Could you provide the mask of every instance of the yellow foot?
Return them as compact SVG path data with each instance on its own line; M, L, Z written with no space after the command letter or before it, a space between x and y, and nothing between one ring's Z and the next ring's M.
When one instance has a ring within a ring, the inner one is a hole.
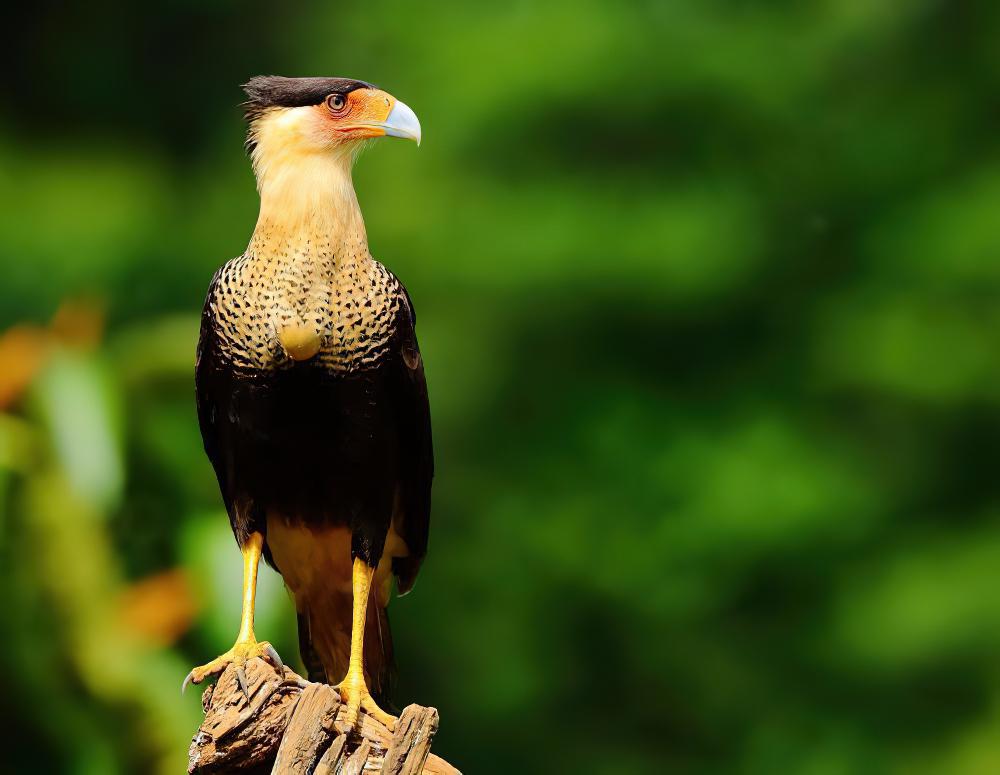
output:
M352 729L358 724L360 711L362 710L387 727L390 731L394 730L396 718L378 707L368 690L363 676L353 676L349 673L345 679L335 687L347 705L347 710L345 721L348 727Z
M190 683L199 684L207 678L221 674L229 664L235 665L238 682L245 696L249 699L249 687L244 667L248 660L255 658L263 659L272 665L283 676L283 664L275 649L266 641L258 642L252 638L245 640L238 640L231 649L205 665L196 667L186 676L182 685L182 693Z

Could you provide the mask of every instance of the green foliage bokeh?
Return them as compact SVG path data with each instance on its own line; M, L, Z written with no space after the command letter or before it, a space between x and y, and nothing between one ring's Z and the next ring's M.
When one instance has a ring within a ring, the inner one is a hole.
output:
M435 750L467 772L1000 773L1000 499L995 468L1000 448L1000 155L997 140L1000 7L988 2L725 2L718 0L468 3L167 4L155 11L116 1L79 9L20 8L0 112L0 327L48 321L65 299L101 298L108 330L97 351L54 353L22 398L0 415L0 624L9 684L2 723L25 743L7 750L14 771L179 772L200 713L196 697L177 694L183 673L229 646L238 625L240 563L195 423L192 368L198 313L214 268L243 251L257 214L236 85L257 73L346 75L376 82L414 108L424 128L423 146L381 141L359 159L355 179L374 255L400 274L416 303L435 426L437 473L430 554L414 593L390 607L401 674L399 700L438 706L443 722ZM169 648L142 647L113 637L116 595L140 579L179 567L193 580L197 623ZM294 619L279 578L264 573L257 630L294 663Z

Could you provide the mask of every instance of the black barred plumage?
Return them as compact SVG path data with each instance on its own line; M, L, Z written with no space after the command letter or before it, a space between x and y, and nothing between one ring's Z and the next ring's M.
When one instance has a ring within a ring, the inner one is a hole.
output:
M237 369L266 371L291 368L295 362L283 349L277 335L280 326L293 318L303 321L325 343L315 357L324 366L335 372L356 371L376 364L387 355L400 310L405 303L405 292L396 277L380 263L349 258L339 267L329 251L329 244L317 244L313 252L301 251L295 257L285 250L261 257L250 251L226 264L214 282L207 301L215 322L220 357ZM332 279L319 283L313 282L309 272Z

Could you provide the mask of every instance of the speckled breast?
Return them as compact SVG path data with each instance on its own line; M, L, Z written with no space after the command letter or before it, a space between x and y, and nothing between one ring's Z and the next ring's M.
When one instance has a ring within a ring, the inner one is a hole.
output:
M311 360L334 372L354 372L374 366L388 350L403 301L399 283L387 269L367 255L339 260L332 255L296 253L265 257L249 252L225 264L214 284L208 300L210 314L215 316L218 354L239 369L268 371L289 368L295 363L282 345L282 333L291 330L316 334L320 347Z

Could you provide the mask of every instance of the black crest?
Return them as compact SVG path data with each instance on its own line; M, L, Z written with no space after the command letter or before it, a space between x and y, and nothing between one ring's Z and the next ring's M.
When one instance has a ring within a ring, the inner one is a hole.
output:
M249 99L243 104L247 119L251 121L269 108L278 107L297 107L320 104L328 95L336 93L345 94L360 88L375 88L372 84L354 79L326 77L308 77L294 78L279 76L256 76L242 86Z

